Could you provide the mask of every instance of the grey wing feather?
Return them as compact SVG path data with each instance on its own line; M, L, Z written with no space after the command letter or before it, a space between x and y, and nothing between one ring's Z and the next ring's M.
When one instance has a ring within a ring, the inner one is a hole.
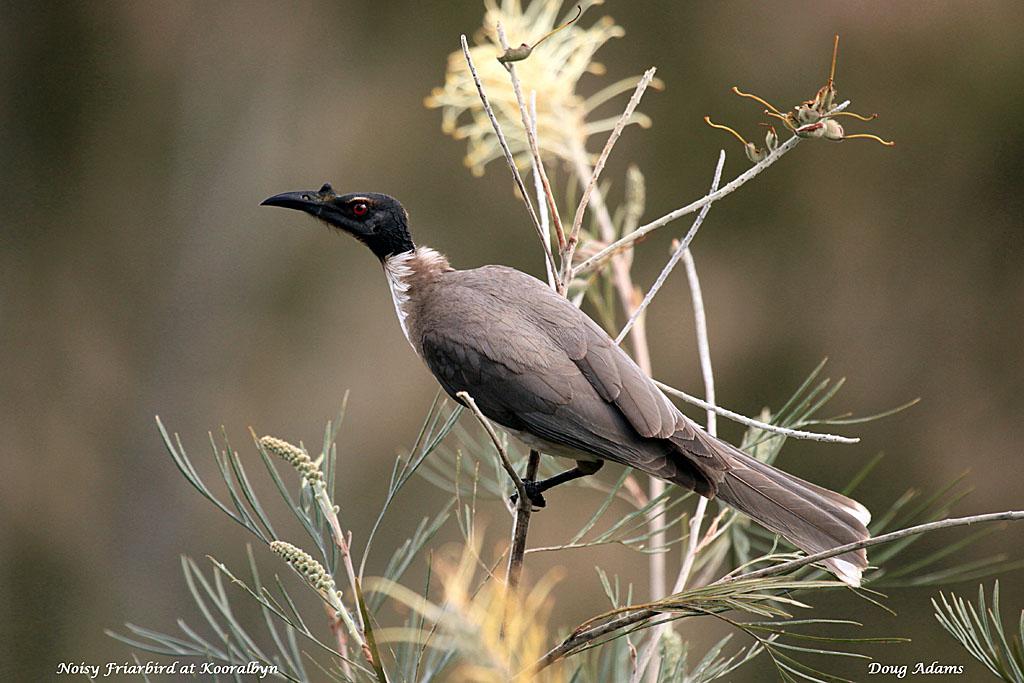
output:
M491 266L453 274L443 303L430 317L434 322L421 335L424 359L449 393L468 390L485 414L511 429L524 430L555 443L638 468L652 474L696 488L706 495L714 495L714 476L704 470L724 467L693 433L693 426L593 320L535 279L513 269ZM522 293L523 301L509 300L509 291ZM478 374L465 371L465 365L481 368Z
M557 332L562 346L584 375L604 400L613 403L640 436L651 439L668 439L690 456L702 459L699 465L705 465L717 470L724 469L726 464L717 454L717 449L710 447L702 431L678 410L629 356L621 350L603 329L564 299L546 289L545 296L539 296L536 305L552 324L548 328Z

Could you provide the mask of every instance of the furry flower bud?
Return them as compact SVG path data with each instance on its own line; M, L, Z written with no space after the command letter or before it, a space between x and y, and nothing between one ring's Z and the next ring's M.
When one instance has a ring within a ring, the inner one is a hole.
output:
M326 594L332 594L335 590L335 582L322 565L306 552L288 542L277 540L270 543L270 548L279 555L305 577L312 587Z
M294 467L311 486L315 485L323 481L323 475L318 466L305 451L281 439L270 436L264 436L259 439L259 445L265 450L280 457Z

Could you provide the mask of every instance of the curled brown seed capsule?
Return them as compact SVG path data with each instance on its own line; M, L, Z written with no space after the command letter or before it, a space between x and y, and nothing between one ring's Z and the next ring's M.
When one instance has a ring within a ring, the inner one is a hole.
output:
M768 151L757 148L753 143L747 141L736 131L730 127L721 124L717 124L711 121L709 116L705 116L704 121L711 127L727 131L739 140L743 144L746 155L753 163L758 163L767 157Z
M577 5L577 14L574 18L550 31L535 42L532 46L524 43L514 48L509 48L501 55L497 58L502 64L524 60L530 56L535 48L551 36L566 28L576 22L582 14L582 6Z

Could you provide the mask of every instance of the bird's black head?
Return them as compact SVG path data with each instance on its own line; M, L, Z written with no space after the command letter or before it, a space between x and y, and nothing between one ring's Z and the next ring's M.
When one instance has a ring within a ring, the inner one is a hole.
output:
M337 194L329 184L325 184L317 191L301 191L278 194L263 201L261 205L277 206L304 211L332 226L347 232L367 245L382 260L389 256L410 251L415 248L408 229L408 214L397 200L387 195L376 193Z

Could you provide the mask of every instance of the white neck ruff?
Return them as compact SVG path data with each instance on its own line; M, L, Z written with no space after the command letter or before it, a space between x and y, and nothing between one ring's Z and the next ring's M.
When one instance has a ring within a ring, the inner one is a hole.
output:
M419 247L414 250L386 257L383 261L383 266L401 328L407 340L415 348L409 334L408 323L410 291L416 276L447 268L447 261L443 255L429 247Z

